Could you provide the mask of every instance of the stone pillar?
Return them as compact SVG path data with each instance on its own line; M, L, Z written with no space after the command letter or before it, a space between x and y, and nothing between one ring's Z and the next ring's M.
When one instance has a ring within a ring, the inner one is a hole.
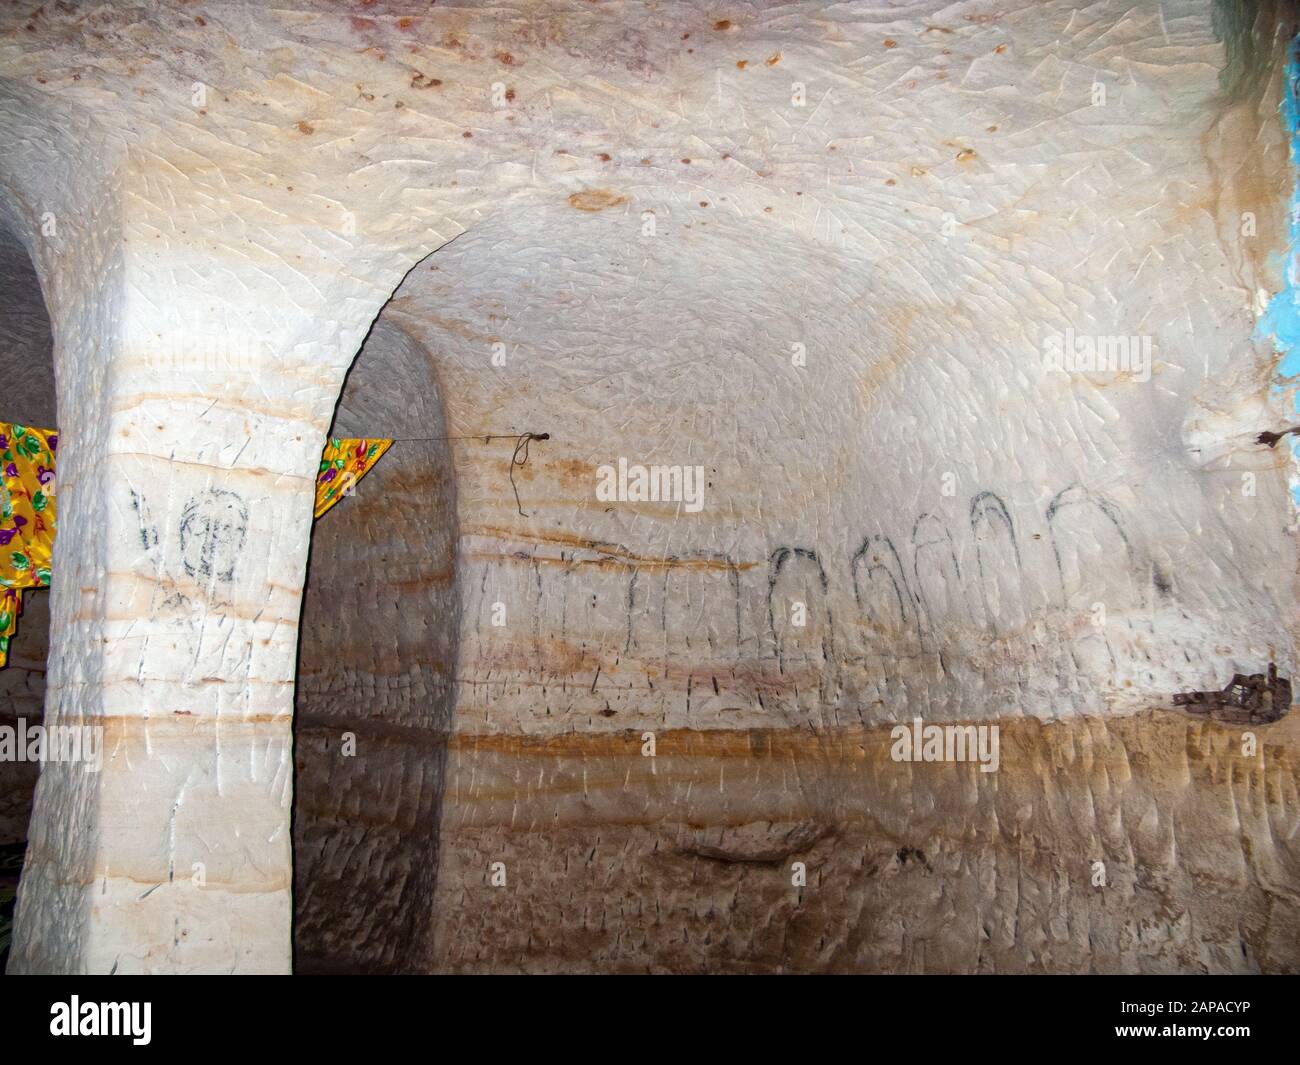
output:
M45 765L37 790L11 969L105 972L211 971L282 972L290 967L291 870L289 816L292 787L291 721L298 611L311 526L313 481L341 370L276 357L255 333L212 334L202 343L187 329L150 334L129 321L102 380L95 373L66 383L69 409L96 407L102 419L64 419L58 470L60 517L46 724L90 726L102 735L102 764ZM81 387L104 389L99 401L74 402ZM64 364L90 353L61 352Z
M290 248L312 249L312 237L283 228L255 243L175 223L166 212L99 226L83 206L68 208L62 248L41 247L37 221L27 225L54 326L59 397L58 506L45 725L93 729L103 756L43 767L34 803L9 968L10 972L288 972L291 966L291 880L292 719L298 621L319 456L346 369L374 315L409 261L382 256L364 282L347 273L343 241L334 254L292 255Z

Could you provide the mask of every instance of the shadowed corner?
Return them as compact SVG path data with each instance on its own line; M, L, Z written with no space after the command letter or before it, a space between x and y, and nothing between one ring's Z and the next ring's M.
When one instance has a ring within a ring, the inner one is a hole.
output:
M454 684L459 618L455 570L457 530L454 473L432 353L385 320L382 311L351 368L338 403L331 436L396 436L400 441L314 528L303 603L295 706L294 897L295 972L303 973L418 972L427 965Z

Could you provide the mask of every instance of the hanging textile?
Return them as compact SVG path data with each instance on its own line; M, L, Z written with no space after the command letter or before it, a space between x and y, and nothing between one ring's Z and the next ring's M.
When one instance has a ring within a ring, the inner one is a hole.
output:
M17 619L21 612L22 604L21 591L15 588L0 587L0 668L4 668L7 663L9 641L16 631Z
M42 430L9 423L0 423L0 669L7 663L9 641L15 631L25 589L48 587L55 529L54 472L58 435L55 430Z
M323 451L317 479L314 516L318 519L354 488L356 484L377 462L393 443L392 439L351 439L329 438Z
M24 589L48 587L55 531L54 474L58 435L55 430L43 430L0 422L0 669L6 665L10 637L15 633ZM317 479L314 514L317 519L346 495L394 443L392 439L329 439L323 451Z

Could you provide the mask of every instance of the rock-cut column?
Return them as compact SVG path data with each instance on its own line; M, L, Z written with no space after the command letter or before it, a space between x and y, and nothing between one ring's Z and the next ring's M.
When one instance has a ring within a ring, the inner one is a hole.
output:
M88 241L45 266L59 381L58 534L55 557L46 724L91 729L90 758L44 766L36 794L9 969L16 972L286 972L291 967L291 725L298 621L320 451L346 367L386 291L349 278L341 263L250 264L229 253L151 249L141 226L132 239Z

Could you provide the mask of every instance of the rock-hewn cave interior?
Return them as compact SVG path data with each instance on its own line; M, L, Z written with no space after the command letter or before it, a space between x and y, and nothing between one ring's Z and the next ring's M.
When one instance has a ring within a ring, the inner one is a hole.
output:
M1295 265L1296 13L1284 2L850 4L440 5L221 2L114 7L65 3L0 12L0 448L23 426L58 432L51 587L27 590L0 678L0 943L9 973L1293 973L1300 970L1300 722L1290 711L1296 640ZM332 440L391 439L392 447L320 518L311 514L325 446ZM14 737L36 726L94 731L97 764L27 758ZM0 552L21 547L15 471L5 479Z

